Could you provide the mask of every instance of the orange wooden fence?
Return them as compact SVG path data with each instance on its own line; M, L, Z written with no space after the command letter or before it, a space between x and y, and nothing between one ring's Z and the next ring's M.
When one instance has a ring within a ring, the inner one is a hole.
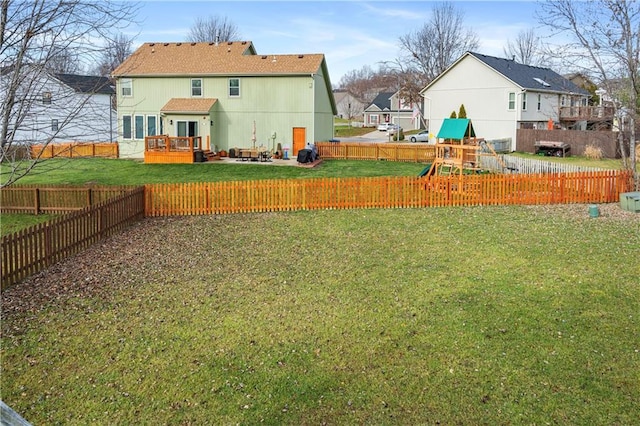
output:
M411 162L432 162L435 157L435 146L421 143L354 143L316 142L315 144L318 150L319 157L325 159L369 160L381 160Z
M0 189L0 211L6 213L64 213L77 210L103 202L114 197L131 191L134 187L130 186L92 186L86 187L51 185L14 185Z
M52 158L56 157L71 158L96 157L107 158L119 158L118 143L88 143L75 142L71 143L51 143L44 145L31 145L31 158Z
M86 208L12 234L2 237L1 269L2 273L1 288L3 289L57 262L82 250L101 239L113 234L144 217L144 187L138 187L98 205Z
M564 174L436 176L429 178L407 177L341 178L298 179L174 184L151 184L145 186L145 215L152 216L189 215L324 209L379 208L394 208L438 206L583 203L601 203L618 202L620 193L630 190L630 174L623 171L598 171Z

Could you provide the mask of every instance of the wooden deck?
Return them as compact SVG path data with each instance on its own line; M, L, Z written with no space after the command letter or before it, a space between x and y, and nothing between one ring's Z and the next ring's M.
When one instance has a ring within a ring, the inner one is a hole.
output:
M161 163L165 164L180 163L186 163L186 164L205 161L211 155L210 151L202 146L202 137L184 137L160 135L145 137L145 146L144 163Z

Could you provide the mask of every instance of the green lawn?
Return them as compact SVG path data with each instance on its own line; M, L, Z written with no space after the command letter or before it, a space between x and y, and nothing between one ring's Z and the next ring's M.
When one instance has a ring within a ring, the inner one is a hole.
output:
M57 215L51 214L41 214L37 215L29 214L16 214L2 213L0 216L0 236L8 235L31 226L46 222L58 216Z
M2 300L2 399L33 424L335 424L585 424L635 424L640 416L640 220L616 217L617 206L606 205L599 219L588 218L586 206L437 208L424 209L325 211L149 219L30 280L4 292Z
M42 183L83 185L88 183L107 185L135 185L151 183L198 182L298 178L370 176L417 176L424 167L425 164L377 161L359 161L327 160L314 168L308 168L259 164L235 164L231 162L220 162L185 164L145 164L140 161L116 159L59 159L49 160L43 163L31 173L17 183L22 184Z

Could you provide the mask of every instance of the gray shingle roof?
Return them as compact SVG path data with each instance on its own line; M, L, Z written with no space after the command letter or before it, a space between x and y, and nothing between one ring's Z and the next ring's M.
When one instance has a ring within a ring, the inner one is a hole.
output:
M468 53L473 56L524 89L542 91L556 92L589 95L589 93L572 82L548 68L537 67L521 64L513 60L489 56L473 52Z
M115 90L109 79L105 77L95 76L86 76L70 74L55 74L55 77L68 86L78 92L94 94L114 94Z
M390 99L393 95L395 93L391 92L382 92L377 95L372 102L371 105L376 105L381 110L385 110L385 109L389 110L391 107L391 103Z

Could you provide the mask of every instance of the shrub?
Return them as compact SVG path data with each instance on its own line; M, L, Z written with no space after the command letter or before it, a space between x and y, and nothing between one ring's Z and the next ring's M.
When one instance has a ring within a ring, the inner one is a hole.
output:
M598 147L591 145L587 145L585 149L584 155L589 159L596 160L601 160L603 156L602 149Z
M403 129L399 129L401 130L395 134L394 133L393 140L396 141L403 140L405 139L405 135L404 134Z

